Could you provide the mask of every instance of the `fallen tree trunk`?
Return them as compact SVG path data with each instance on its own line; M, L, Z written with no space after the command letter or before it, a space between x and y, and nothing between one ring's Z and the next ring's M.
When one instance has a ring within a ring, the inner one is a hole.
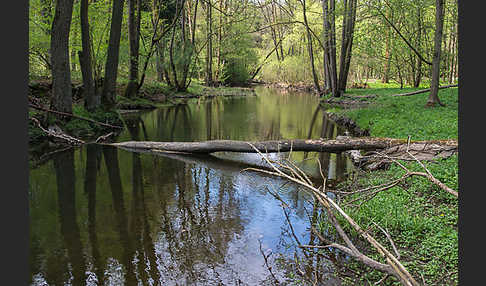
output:
M407 146L407 140L388 138L373 138L367 137L356 138L344 136L340 136L335 139L328 140L322 139L304 139L280 140L253 142L229 140L217 140L198 142L165 142L143 141L131 141L108 144L110 145L130 150L155 150L163 152L180 153L207 154L217 152L235 152L254 153L258 151L264 153L287 152L293 151L338 153L350 150L378 150L394 148L398 150L397 146ZM412 142L416 146L420 145L428 155L433 150L434 154L440 154L443 149L448 151L457 150L457 141L445 140L447 141L416 141ZM393 156L393 153L388 153L389 156ZM420 158L420 153L416 155ZM256 148L255 150L252 145Z
M429 92L432 89L428 88L430 89L425 89L412 92L406 93L390 95L393 96L409 96L417 94ZM452 85L440 86L439 89L442 89L454 87L458 87L458 84L456 84Z

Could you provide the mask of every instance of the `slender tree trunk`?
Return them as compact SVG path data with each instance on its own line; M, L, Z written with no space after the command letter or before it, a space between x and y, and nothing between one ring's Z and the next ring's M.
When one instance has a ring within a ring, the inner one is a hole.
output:
M426 106L435 106L436 104L443 105L440 101L438 96L439 84L440 70L441 48L443 28L444 12L444 0L436 0L436 12L435 21L436 27L434 39L434 52L432 68L432 72L431 91L427 101Z
M101 100L105 109L113 109L116 103L116 84L119 59L119 52L123 14L123 10L124 0L113 0L112 15L109 40L109 44L105 68L105 75Z
M312 73L314 85L315 88L318 93L321 94L321 90L319 84L317 73L315 69L314 59L313 52L312 37L308 23L306 15L306 5L305 0L301 0L301 1L303 8L303 15L304 21L306 28L307 40L307 44L310 62Z
M333 97L339 97L340 95L337 88L337 76L336 57L335 24L335 0L322 0L323 11L324 25L324 32L325 40L324 38L325 51L327 54L327 60L324 61L327 66L329 77L329 81L330 87Z
M52 25L51 34L51 42L50 46L51 52L52 76L52 84L51 109L67 113L72 113L72 96L71 75L69 61L69 34L71 23L73 7L73 0L57 0L56 3L55 14Z
M206 7L206 27L207 33L206 66L206 85L208 86L212 86L213 84L212 69L212 11L211 0L207 0Z
M155 59L156 57L156 65L157 81L161 82L164 80L163 69L163 60L162 62L163 53L161 41L163 41L163 38L156 43ZM159 17L159 13L160 13L159 9L158 0L153 0L152 3L152 24L154 31L158 28L158 24L160 20ZM161 29L163 30L163 23Z
M130 58L129 81L125 91L125 97L132 98L136 96L138 89L138 74L139 66L138 68L139 58L139 50L140 28L140 12L141 0L128 0L128 31L130 51Z
M216 80L219 82L221 82L221 61L222 41L222 24L223 26L222 20L223 16L221 12L220 11L219 16L219 24L217 37L218 39L217 61ZM220 0L219 3L219 10L222 11L223 7L222 6L222 0Z
M156 44L156 67L157 77L157 81L161 82L164 80L163 73L163 69L161 57L162 57L162 51L160 42Z
M390 28L387 24L385 28L386 29L386 33L385 38L386 36L385 43L385 58L384 69L383 74L382 83L389 83L389 68L391 60L390 51L390 43L391 37Z
M174 50L174 42L176 30L176 25L174 25L172 29L172 33L171 38L169 49L169 58L173 79L172 77L173 83L174 85L177 90L179 90L179 84L178 80L176 67L174 62L174 58L173 54Z
M346 85L349 72L351 57L354 28L355 20L356 16L357 0L350 0L349 2L345 0L345 17L343 17L343 33L341 49L340 64L340 68L338 82L338 93L343 94L346 89Z
M451 84L453 83L453 79L455 62L456 53L455 52L456 46L455 44L456 40L455 33L453 30L451 37L452 44L451 51L451 62L449 76L449 84Z
M89 25L88 8L88 0L81 0L80 12L81 22L82 51L79 52L79 58L82 74L83 79L84 95L84 104L85 108L89 111L94 111L100 104L100 98L95 89L93 74L91 44Z
M418 52L421 53L422 51L422 18L421 7L419 7L418 10L418 17L417 21L418 25L417 46ZM422 61L420 57L417 57L416 62L416 74L414 80L414 87L419 87L421 81L422 75Z

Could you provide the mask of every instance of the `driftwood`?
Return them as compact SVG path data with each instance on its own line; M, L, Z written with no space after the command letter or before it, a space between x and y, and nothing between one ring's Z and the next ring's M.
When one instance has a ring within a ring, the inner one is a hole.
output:
M424 92L428 92L432 89L428 88L430 89L425 89L412 92L406 93L390 95L393 96L409 96L417 94L426 93ZM458 84L456 84L452 85L440 86L439 89L442 89L454 87L458 87Z
M87 118L68 113L57 111L41 107L33 104L29 104L29 107L39 110L48 112L65 116L73 117L74 118L87 121L103 126L116 129L123 129L123 127L111 125L111 124L104 123L100 122Z
M405 144L398 145L387 148L378 153L374 151L369 154L363 155L357 150L346 151L354 164L363 168L371 171L379 169L383 169L389 166L393 160L398 160L415 161L415 157L423 161L432 161L438 159L447 158L458 152L457 143L454 141L434 141L426 142L414 142L409 145Z
M131 141L109 144L113 146L129 150L155 150L160 152L179 153L202 154L208 154L216 152L237 152L252 153L259 152L268 153L298 151L311 152L321 152L338 153L350 150L361 150L372 151L381 150L391 157L400 158L400 154L407 150L407 140L388 138L376 138L366 137L356 138L344 136L339 136L335 139L328 140L324 139L306 139L278 140L254 142L227 140L217 140L198 142L165 142L143 141ZM411 144L415 156L420 159L429 160L439 157L445 158L457 151L457 141L448 140L444 141L416 141ZM253 145L256 149L252 148Z
M85 143L86 142L82 140L71 136L64 133L60 128L56 126L50 127L47 129L44 128L36 118L32 117L33 118L28 118L36 124L36 126L49 136L55 138L59 139L68 143L68 144L76 146L81 145Z
M347 246L342 245L328 240L317 232L319 239L326 245L316 246L319 248L337 248L358 260L366 265L378 270L394 276L404 285L411 286L418 286L419 284L395 256L366 231L359 226L338 204L326 194L325 185L325 178L323 175L323 189L316 188L304 173L293 164L289 165L284 162L273 162L269 160L254 146L250 143L251 147L262 156L262 157L273 169L273 171L252 168L248 168L243 171L255 171L284 178L303 187L302 190L312 195L326 211L330 221ZM337 219L336 214L342 216L357 233L376 249L375 250L386 260L386 264L377 261L361 253L354 244ZM282 171L282 168L291 171L290 175Z

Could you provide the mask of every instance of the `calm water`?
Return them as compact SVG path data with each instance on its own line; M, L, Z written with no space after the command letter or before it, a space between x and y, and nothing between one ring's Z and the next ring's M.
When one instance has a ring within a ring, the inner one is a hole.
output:
M309 218L313 212L312 200L294 186L282 180L253 172L240 172L246 166L263 164L257 154L218 153L213 156L163 156L134 153L98 145L87 145L59 153L40 166L30 170L30 268L32 285L272 285L276 279L284 284L297 274L294 253L298 259L304 254L295 246L314 242L314 238L309 235ZM288 138L332 138L344 131L326 118L322 110L316 109L318 98L307 94L291 93L282 94L273 89L257 88L257 96L230 98L215 98L210 101L134 114L125 115L125 121L128 127L116 140L193 141L216 139L261 140ZM341 179L350 167L349 162L339 154L293 152L292 159L320 182L317 161L321 162L329 179ZM331 279L327 285L339 285L333 278L331 261L316 261L321 269L320 277ZM278 194L284 202L278 200L269 191ZM274 158L288 154L272 154ZM303 263L302 270L307 271Z

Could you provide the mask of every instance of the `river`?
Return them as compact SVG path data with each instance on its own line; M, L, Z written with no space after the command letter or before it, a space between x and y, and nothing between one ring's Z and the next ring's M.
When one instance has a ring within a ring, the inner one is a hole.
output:
M81 147L57 153L41 165L29 170L30 253L29 260L31 285L272 285L277 279L282 286L299 280L299 271L309 271L305 264L295 264L299 259L306 259L297 245L316 242L309 232L309 221L313 208L312 199L295 186L283 180L258 173L240 170L249 165L262 165L262 160L258 154L220 153L211 156L195 156L160 155L133 153L106 146L89 144ZM162 141L196 141L216 139L259 140L306 138L332 138L345 132L334 124L318 107L318 97L306 93L286 92L258 86L255 96L223 97L140 113L130 113L123 116L128 128L117 137L116 141L139 140ZM326 177L332 181L344 178L352 165L342 154L292 152L291 158L319 184L321 180L317 160L321 163ZM339 279L333 275L333 263L322 259L309 263L320 266L320 281L328 280L325 285L339 285ZM271 154L275 158L289 154Z

